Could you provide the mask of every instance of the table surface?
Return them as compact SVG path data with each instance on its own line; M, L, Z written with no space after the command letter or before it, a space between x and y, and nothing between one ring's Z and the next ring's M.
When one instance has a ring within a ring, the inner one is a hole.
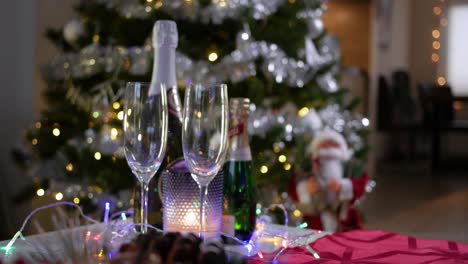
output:
M282 226L272 225L266 225L264 233L277 233L282 230L287 233L286 237L291 241L296 237L309 237L310 249L302 246L287 248L278 258L279 263L292 263L296 264L309 263L367 263L371 264L404 263L468 263L468 244L442 240L425 240L399 234L369 230L359 230L343 233L332 234L308 229L286 228ZM78 238L82 237L83 232L90 231L96 233L102 232L104 225L91 225L76 228L65 231L59 231L30 236L23 240L19 240L14 244L14 248L9 256L5 256L4 250L0 255L1 260L8 262L16 259L20 256L27 260L34 259L33 255L52 253L56 256L67 255L67 235L78 234ZM249 261L250 264L265 263L271 263L278 250L262 254L263 259L257 254L253 254ZM311 249L318 253L320 258L312 257ZM9 241L1 241L0 247L4 248ZM237 252L242 252L240 246Z
M336 233L324 237L309 245L320 255L320 259L316 259L304 248L287 249L278 259L279 263L309 264L320 263L343 263L350 264L354 263L365 264L369 264L422 263L446 264L449 263L468 263L468 245L456 242L443 240L433 240L419 239L409 236L381 231L365 230L359 230L343 233ZM271 262L273 255L267 255L261 259L257 257L248 262L254 264L267 262Z

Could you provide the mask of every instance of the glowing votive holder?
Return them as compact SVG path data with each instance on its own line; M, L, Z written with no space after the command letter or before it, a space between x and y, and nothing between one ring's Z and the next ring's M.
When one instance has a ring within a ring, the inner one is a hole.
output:
M162 175L163 216L163 229L167 232L186 232L199 233L199 222L200 212L199 207L200 201L198 185L192 177L186 166L184 161L178 161L171 165ZM208 193L205 207L206 223L205 238L214 238L219 237L222 223L223 180L223 174L221 170L211 182L208 188Z

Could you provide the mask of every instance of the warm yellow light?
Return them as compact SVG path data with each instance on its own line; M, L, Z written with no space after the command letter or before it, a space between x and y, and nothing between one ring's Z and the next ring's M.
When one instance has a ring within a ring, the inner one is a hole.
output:
M118 102L114 102L113 104L113 108L116 110L120 108L120 103Z
M298 112L298 116L300 117L303 117L307 115L309 112L309 108L305 107L301 108Z
M278 161L282 163L286 162L287 159L285 155L281 155L278 157Z
M119 113L118 111L117 117L119 120L123 120L124 114L123 110L122 112L121 110Z
M58 128L54 128L52 132L54 136L58 137L60 134L61 133L59 129Z
M80 203L80 199L77 197L76 196L73 200L73 201L75 204L79 204Z
M445 27L446 26L448 25L448 20L446 18L442 18L440 21L440 24Z
M59 201L63 199L63 194L60 192L59 192L55 195L55 199Z
M33 138L32 141L32 145L37 145L38 144L38 140L35 138Z
M438 62L439 60L440 59L438 54L437 53L433 53L431 56L432 61L434 62Z
M437 82L440 86L442 86L446 84L446 79L443 77L438 77Z
M95 34L95 36L94 34L92 38L93 42L98 42L100 40L100 36L97 34Z
M118 134L118 130L116 128L112 128L111 131L111 138L113 139L117 138Z
M42 189L38 189L36 193L38 196L44 196L45 194L45 190L41 188Z
M74 168L72 163L68 163L66 166L66 170L70 172L73 171Z
M268 172L268 167L264 165L262 167L261 165L260 172L264 174Z
M151 13L152 8L150 6L146 6L145 9L145 11L149 13L150 11Z
M293 211L293 215L296 217L300 217L301 215L301 211L300 211L297 209Z
M432 34L433 38L438 39L440 36L440 31L436 29L432 31Z
M281 150L282 149L278 146L274 146L273 150L275 153L279 153Z
M96 152L94 153L94 157L96 160L100 160L102 156L100 152Z
M218 58L218 57L217 53L213 52L209 54L208 59L210 62L213 62L217 60Z
M434 41L433 43L433 47L435 50L439 50L441 45L439 41Z
M96 60L94 59L90 59L89 62L90 65L94 65L96 62Z
M38 130L39 129L42 127L42 124L39 122L36 122L35 126Z
M433 13L436 15L440 15L442 13L442 9L438 6L435 6L433 9Z
M454 101L453 104L453 108L457 111L459 111L463 109L463 106L462 102L458 101Z
M220 0L219 3L220 8L221 7L225 7L226 5L226 4L225 0Z
M291 168L291 164L289 163L285 163L284 165L284 169L287 171L289 171Z
M197 221L197 215L195 211L188 211L185 216L182 222L185 226L189 226L191 225Z
M132 111L133 110L129 109L127 111L127 116L131 116Z
M95 111L92 113L92 116L97 119L99 116L100 115L99 112Z
M145 0L149 3L151 3L153 1L151 0Z
M158 9L163 6L163 3L160 1L159 1L155 3L155 8Z

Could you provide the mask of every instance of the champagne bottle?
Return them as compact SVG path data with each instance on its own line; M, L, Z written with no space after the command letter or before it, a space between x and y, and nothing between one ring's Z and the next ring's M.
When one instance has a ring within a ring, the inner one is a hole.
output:
M223 210L223 223L222 228L224 233L231 234L244 241L250 239L255 228L256 218L256 189L252 167L252 160L247 129L247 124L249 113L249 99L245 98L232 98L229 103L230 109L230 129L229 133L230 139L229 153L228 159L224 166L224 182L223 187L224 191Z
M162 229L162 208L160 184L161 174L171 162L178 158L183 156L181 141L182 104L178 93L176 76L175 61L175 52L178 42L177 24L173 21L167 20L160 20L155 23L153 30L152 43L154 51L153 71L150 86L150 93L158 93L162 84L166 87L168 102L168 110L169 114L168 123L168 139L165 158L160 168L150 182L149 187L148 210L148 223ZM140 187L136 186L134 193L134 222L140 222L140 210L139 197Z

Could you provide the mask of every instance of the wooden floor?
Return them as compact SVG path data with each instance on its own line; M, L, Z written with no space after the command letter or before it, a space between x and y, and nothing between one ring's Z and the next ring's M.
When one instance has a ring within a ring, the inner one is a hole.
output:
M374 190L361 205L366 219L365 229L378 229L410 235L424 238L453 240L468 243L468 157L463 165L457 167L449 165L445 168L431 174L427 161L383 162L377 167L377 185Z

